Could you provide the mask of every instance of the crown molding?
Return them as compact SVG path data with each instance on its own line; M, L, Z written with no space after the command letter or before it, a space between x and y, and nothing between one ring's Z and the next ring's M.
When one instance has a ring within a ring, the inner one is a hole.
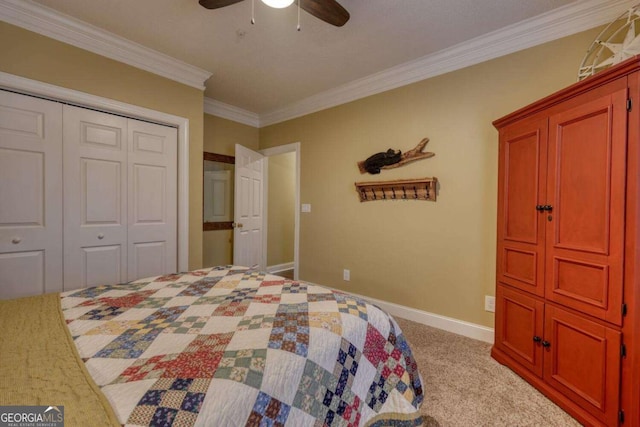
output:
M260 127L260 118L258 114L206 97L204 99L204 112L208 114L220 117L258 128Z
M204 91L204 82L210 77L212 73L186 63L154 50L128 40L124 38L31 1L19 0L0 0L0 20L60 41L150 72Z
M426 56L351 82L312 96L280 109L260 115L260 126L262 127L292 119L423 80L483 62L521 50L587 30L612 21L625 10L635 5L638 0L580 0L530 19L514 24Z

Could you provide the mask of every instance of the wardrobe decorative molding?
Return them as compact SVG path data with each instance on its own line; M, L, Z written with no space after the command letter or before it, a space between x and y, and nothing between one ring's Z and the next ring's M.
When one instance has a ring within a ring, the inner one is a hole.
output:
M131 41L119 36L41 5L23 0L0 0L0 20L95 53L167 78L201 90L205 88L204 83L212 73Z

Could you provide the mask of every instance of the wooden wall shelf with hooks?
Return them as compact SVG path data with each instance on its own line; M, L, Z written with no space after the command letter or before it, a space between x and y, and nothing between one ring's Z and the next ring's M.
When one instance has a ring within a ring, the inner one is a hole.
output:
M356 182L355 186L360 198L360 202L382 200L409 200L436 201L437 178L434 177L430 178L424 178L404 180L365 182Z

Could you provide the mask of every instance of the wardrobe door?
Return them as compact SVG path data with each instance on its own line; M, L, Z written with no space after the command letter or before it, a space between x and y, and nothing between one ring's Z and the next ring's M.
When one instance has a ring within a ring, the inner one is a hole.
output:
M128 171L128 280L173 273L177 271L177 130L170 127L128 119L128 140L129 144Z
M618 325L622 325L622 312L625 189L626 169L627 117L626 104L627 94L625 89L552 116L550 120L549 155L548 202L553 208L548 214L546 260L546 289L545 298Z
M62 290L62 208L60 202L62 198L62 104L4 91L0 91L0 299L13 298Z
M106 284L126 282L127 236L127 118L65 105L64 114L64 290Z
M547 144L547 118L543 117L524 120L500 131L499 157L498 225L497 276L498 281L539 296L544 296L544 264L545 218L541 206L545 204Z

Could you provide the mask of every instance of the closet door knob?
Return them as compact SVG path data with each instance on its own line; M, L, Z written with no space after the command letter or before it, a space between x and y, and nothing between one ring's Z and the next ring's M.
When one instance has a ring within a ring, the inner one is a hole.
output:
M104 234L102 233L101 233L97 235L98 239L102 240L104 238Z
M534 342L538 343L542 341L541 337L537 336L534 336L533 339Z
M15 237L12 239L12 243L15 244L19 244L21 242L21 238L19 237Z
M551 343L545 340L546 341L542 341L542 346L546 348L549 348L551 345Z

